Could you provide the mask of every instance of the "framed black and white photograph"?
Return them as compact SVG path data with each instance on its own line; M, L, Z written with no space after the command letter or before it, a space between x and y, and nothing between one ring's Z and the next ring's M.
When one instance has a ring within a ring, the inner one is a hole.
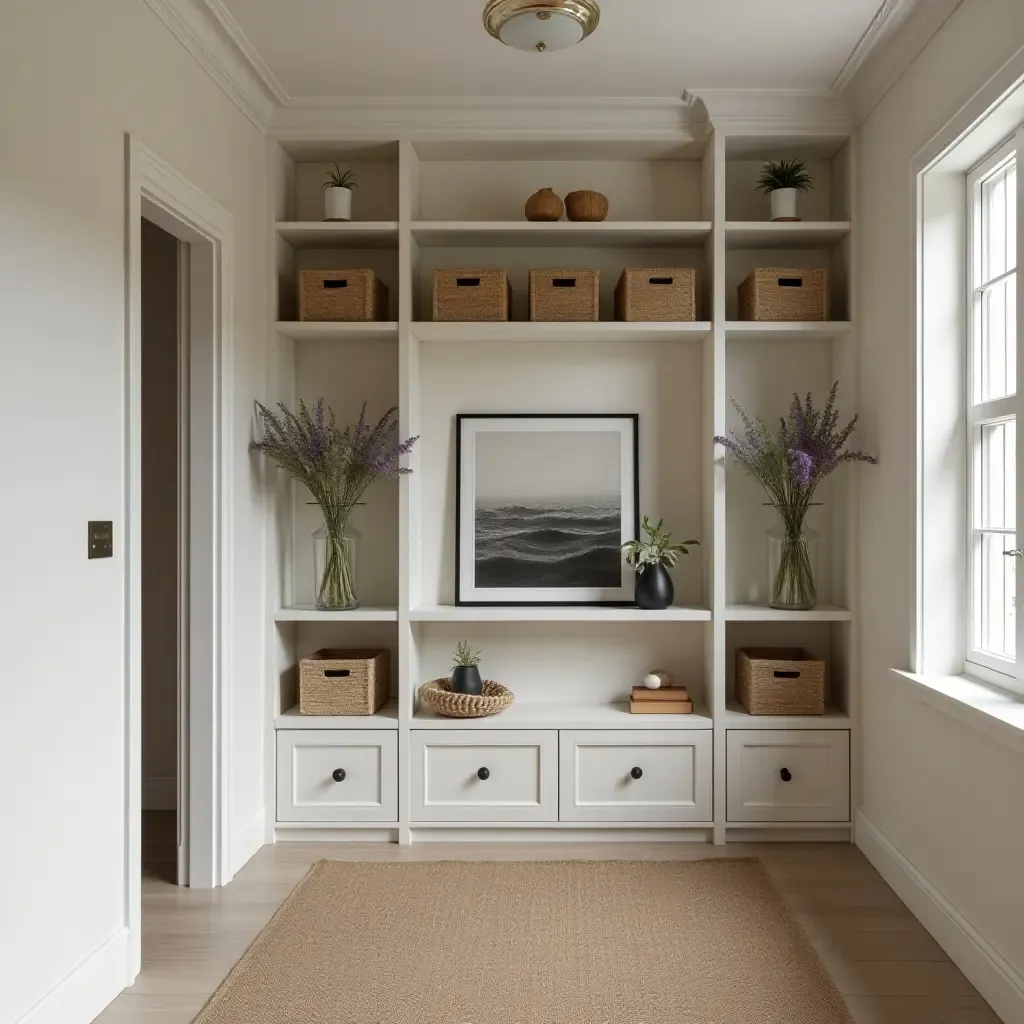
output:
M633 602L634 577L622 554L622 544L637 537L639 496L638 417L634 414L463 414L457 416L456 489L456 604L594 604L627 605Z

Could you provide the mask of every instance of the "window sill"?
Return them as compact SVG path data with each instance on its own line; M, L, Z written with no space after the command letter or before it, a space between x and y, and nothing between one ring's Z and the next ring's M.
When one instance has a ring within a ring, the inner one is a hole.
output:
M1024 754L1024 698L963 676L944 676L922 675L892 668L893 675L907 683L917 698L937 710L984 732L1006 745Z

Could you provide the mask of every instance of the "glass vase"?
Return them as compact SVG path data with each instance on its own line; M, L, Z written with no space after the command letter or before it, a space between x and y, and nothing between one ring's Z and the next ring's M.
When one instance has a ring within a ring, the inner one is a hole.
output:
M792 610L811 610L817 605L816 578L817 552L819 536L815 531L805 526L806 507L790 508L775 506L780 521L768 532L768 564L770 591L770 606L777 609Z
M317 609L330 611L351 610L360 607L355 586L355 539L348 527L347 517L325 516L325 524L313 535L314 553L315 604Z

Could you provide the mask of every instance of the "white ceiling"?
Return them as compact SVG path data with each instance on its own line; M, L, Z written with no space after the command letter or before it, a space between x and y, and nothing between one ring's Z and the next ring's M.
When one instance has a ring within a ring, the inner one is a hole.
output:
M571 50L544 55L508 50L487 34L480 21L485 0L220 0L272 74L290 97L545 96L679 96L685 88L829 89L882 5L892 9L893 0L601 0L601 22L594 36ZM895 4L906 11L910 3Z

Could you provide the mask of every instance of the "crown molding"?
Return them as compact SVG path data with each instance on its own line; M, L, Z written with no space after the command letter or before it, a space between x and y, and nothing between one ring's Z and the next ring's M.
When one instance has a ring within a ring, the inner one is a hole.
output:
M833 90L848 102L858 124L863 122L909 67L960 4L962 0L885 0L872 22L834 83Z
M739 134L798 134L847 135L853 132L854 122L847 102L829 90L709 89L693 89L693 94L699 97L715 130Z
M495 137L549 139L625 139L701 141L709 136L707 113L695 95L688 94L682 98L564 97L492 97L480 98L440 97L347 99L326 97L290 98L275 111L269 133L282 141L345 137L369 140L404 137L457 139Z
M280 85L219 0L144 0L149 7L171 31L229 98L261 132L266 133L275 110L287 97Z

